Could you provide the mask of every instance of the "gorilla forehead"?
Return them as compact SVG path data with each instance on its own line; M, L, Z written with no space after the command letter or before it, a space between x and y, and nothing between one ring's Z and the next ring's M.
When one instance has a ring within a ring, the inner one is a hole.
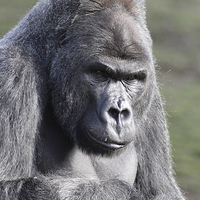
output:
M74 46L74 49L82 50L86 53L90 55L109 55L112 57L118 57L126 59L134 59L140 57L149 56L151 52L148 43L149 45L148 36L144 32L142 26L131 13L126 10L123 4L113 1L114 3L108 8L96 10L95 11L93 7L93 12L89 12L89 13L80 6L80 10L78 15L75 18L71 26L68 30L67 34ZM89 1L85 1L86 3L91 2Z

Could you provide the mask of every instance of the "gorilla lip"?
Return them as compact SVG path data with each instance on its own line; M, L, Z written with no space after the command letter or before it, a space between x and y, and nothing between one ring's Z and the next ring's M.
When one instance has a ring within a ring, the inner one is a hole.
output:
M106 142L104 140L104 142L95 138L88 132L87 133L87 134L89 137L91 139L95 142L100 145L108 148L112 149L116 150L114 149L119 149L125 147L125 144L121 143L122 144L115 142L110 142L112 141L108 142L110 141Z

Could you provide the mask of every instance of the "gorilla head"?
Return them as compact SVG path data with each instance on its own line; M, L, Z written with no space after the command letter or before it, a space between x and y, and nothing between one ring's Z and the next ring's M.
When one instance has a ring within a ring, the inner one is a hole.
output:
M57 50L57 55L51 69L51 80L53 87L52 96L54 109L58 118L67 133L71 135L78 146L89 152L98 153L102 154L120 150L128 145L132 142L137 131L135 122L141 118L145 107L149 100L146 96L147 91L150 97L152 88L153 65L151 52L149 43L150 39L148 34L144 34L144 27L131 12L128 7L114 1L106 9L102 9L102 5L95 3L91 3L89 8L83 1L82 5L72 24L64 35L67 35L60 41L61 47ZM92 5L97 10L92 13L90 11Z

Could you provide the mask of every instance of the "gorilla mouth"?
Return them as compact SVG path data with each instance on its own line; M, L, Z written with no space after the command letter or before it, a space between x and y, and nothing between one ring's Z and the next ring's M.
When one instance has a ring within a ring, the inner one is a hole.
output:
M115 150L122 148L124 148L126 145L127 144L121 143L110 141L102 141L95 138L88 132L87 131L87 135L90 136L88 137L98 144L107 148L109 148Z

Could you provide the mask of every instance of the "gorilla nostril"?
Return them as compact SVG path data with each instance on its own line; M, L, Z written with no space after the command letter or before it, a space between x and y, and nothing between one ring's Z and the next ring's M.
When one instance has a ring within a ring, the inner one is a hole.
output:
M120 111L118 109L114 108L110 108L108 112L110 116L114 118L115 119L117 119L120 113Z
M130 113L128 109L126 109L124 110L119 114L125 119L127 119L130 115Z
M114 108L110 108L108 112L110 116L116 120L120 117L123 119L127 119L129 117L130 113L128 109L125 109L121 111L118 109Z

